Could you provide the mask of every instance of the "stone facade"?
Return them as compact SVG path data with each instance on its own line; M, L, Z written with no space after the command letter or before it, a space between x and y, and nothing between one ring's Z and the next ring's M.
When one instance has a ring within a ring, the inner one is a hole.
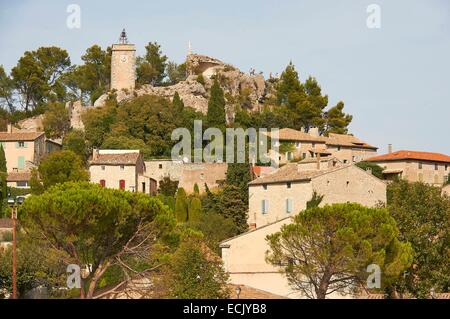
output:
M398 151L396 152L390 153L367 159L369 161L379 165L384 169L383 174L386 179L390 179L401 178L411 182L422 182L439 187L445 183L450 173L450 156L444 154L424 152L408 151Z
M269 156L277 165L282 165L292 161L299 161L305 159L318 158L319 156L322 158L332 156L336 158L345 164L356 163L364 160L377 154L377 147L372 146L360 140L353 135L341 134L336 134L330 133L329 136L320 136L318 128L311 128L308 133L288 128L279 129L279 142L274 145L279 148L278 151L274 149L269 150ZM283 144L290 144L291 148L288 150L283 150Z
M165 177L169 177L173 181L179 181L181 177L183 169L184 164L180 161L173 161L170 159L157 159L153 160L145 161L146 171L146 175L152 178L157 181L159 187L159 182L163 180Z
M123 44L112 44L111 71L111 90L118 90L116 91L126 90L133 91L135 87L136 74L135 67L136 60L135 55L135 46L132 44L123 43Z
M253 228L263 226L296 214L303 210L315 191L320 195L324 195L321 205L336 203L356 202L366 206L372 207L381 202L386 202L386 184L371 174L353 165L348 165L322 170L302 170L301 165L293 164L288 164L272 174L255 180L249 183L249 211L248 224Z
M228 167L226 163L188 163L183 165L183 169L180 178L179 183L179 187L185 189L186 193L192 193L194 189L194 185L197 184L201 193L205 191L205 185L206 183L211 190L218 187L226 178L226 173Z

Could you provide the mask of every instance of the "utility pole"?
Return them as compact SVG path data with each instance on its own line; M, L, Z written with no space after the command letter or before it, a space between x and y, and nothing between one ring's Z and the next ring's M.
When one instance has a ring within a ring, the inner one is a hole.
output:
M15 204L12 208L12 212L13 232L13 249L12 253L13 257L12 280L12 285L13 285L12 289L13 299L17 299L17 279L16 272L17 266L16 245L17 241L16 230L17 210L17 206Z

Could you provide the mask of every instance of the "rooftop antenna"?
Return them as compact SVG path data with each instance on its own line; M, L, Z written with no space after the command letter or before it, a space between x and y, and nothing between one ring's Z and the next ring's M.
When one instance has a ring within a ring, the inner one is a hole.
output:
M127 44L128 42L128 40L125 29L123 29L120 36L119 41L120 44Z

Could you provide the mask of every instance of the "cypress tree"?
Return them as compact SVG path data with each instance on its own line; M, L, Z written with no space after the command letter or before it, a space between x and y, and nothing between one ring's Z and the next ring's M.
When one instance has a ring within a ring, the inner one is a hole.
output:
M179 92L175 92L172 103L174 108L175 108L176 112L181 113L185 107L183 102L178 93Z
M224 128L226 124L225 111L225 102L224 93L216 78L211 88L210 94L210 98L208 104L207 117L208 127Z
M186 222L187 222L188 218L188 203L186 193L184 189L183 188L179 188L176 195L175 208L175 214L177 221L181 223Z
M193 197L190 203L189 208L189 221L192 222L199 222L202 212L202 203L199 197L195 196L197 197Z

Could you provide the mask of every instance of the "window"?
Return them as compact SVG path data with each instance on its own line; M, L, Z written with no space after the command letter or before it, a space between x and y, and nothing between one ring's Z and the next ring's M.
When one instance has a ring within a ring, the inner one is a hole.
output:
M105 171L105 166L103 164L101 167L102 172L103 171Z
M19 156L18 159L18 168L20 169L24 169L25 167L25 161L24 156Z
M445 167L445 171L449 170L448 169L448 165L446 163Z
M347 181L346 184L347 188L350 184L350 181Z
M340 151L341 150L341 146L338 146L337 149L337 151Z
M100 180L100 186L104 188L106 185L106 181L104 180Z
M261 201L261 210L262 214L267 214L268 212L268 200L265 200L265 199Z
M297 142L299 141L295 142L295 144L296 148L300 148L301 146L301 142Z
M16 182L17 189L18 188L27 188L28 186L28 182L26 181L20 181Z
M439 164L435 163L435 170L438 170L438 165Z
M121 165L120 168L121 171L125 170L124 169L124 165Z
M291 182L287 182L287 188L290 189L291 187Z
M306 157L306 153L302 153L302 159L305 159Z
M418 167L420 169L422 169L422 164L423 163L419 162Z
M159 169L162 169L163 167L163 165L161 164L159 164Z
M347 164L348 161L345 159L343 161L344 164Z
M121 190L125 190L125 180L120 180L119 183L119 187Z
M146 183L144 182L142 182L142 192L145 193L146 193Z
M293 202L291 198L287 198L286 201L286 213L288 214L292 213L293 207Z
M266 190L267 190L267 184L263 184L263 189Z
M18 147L21 148L25 148L26 146L24 141L19 141L18 143Z

